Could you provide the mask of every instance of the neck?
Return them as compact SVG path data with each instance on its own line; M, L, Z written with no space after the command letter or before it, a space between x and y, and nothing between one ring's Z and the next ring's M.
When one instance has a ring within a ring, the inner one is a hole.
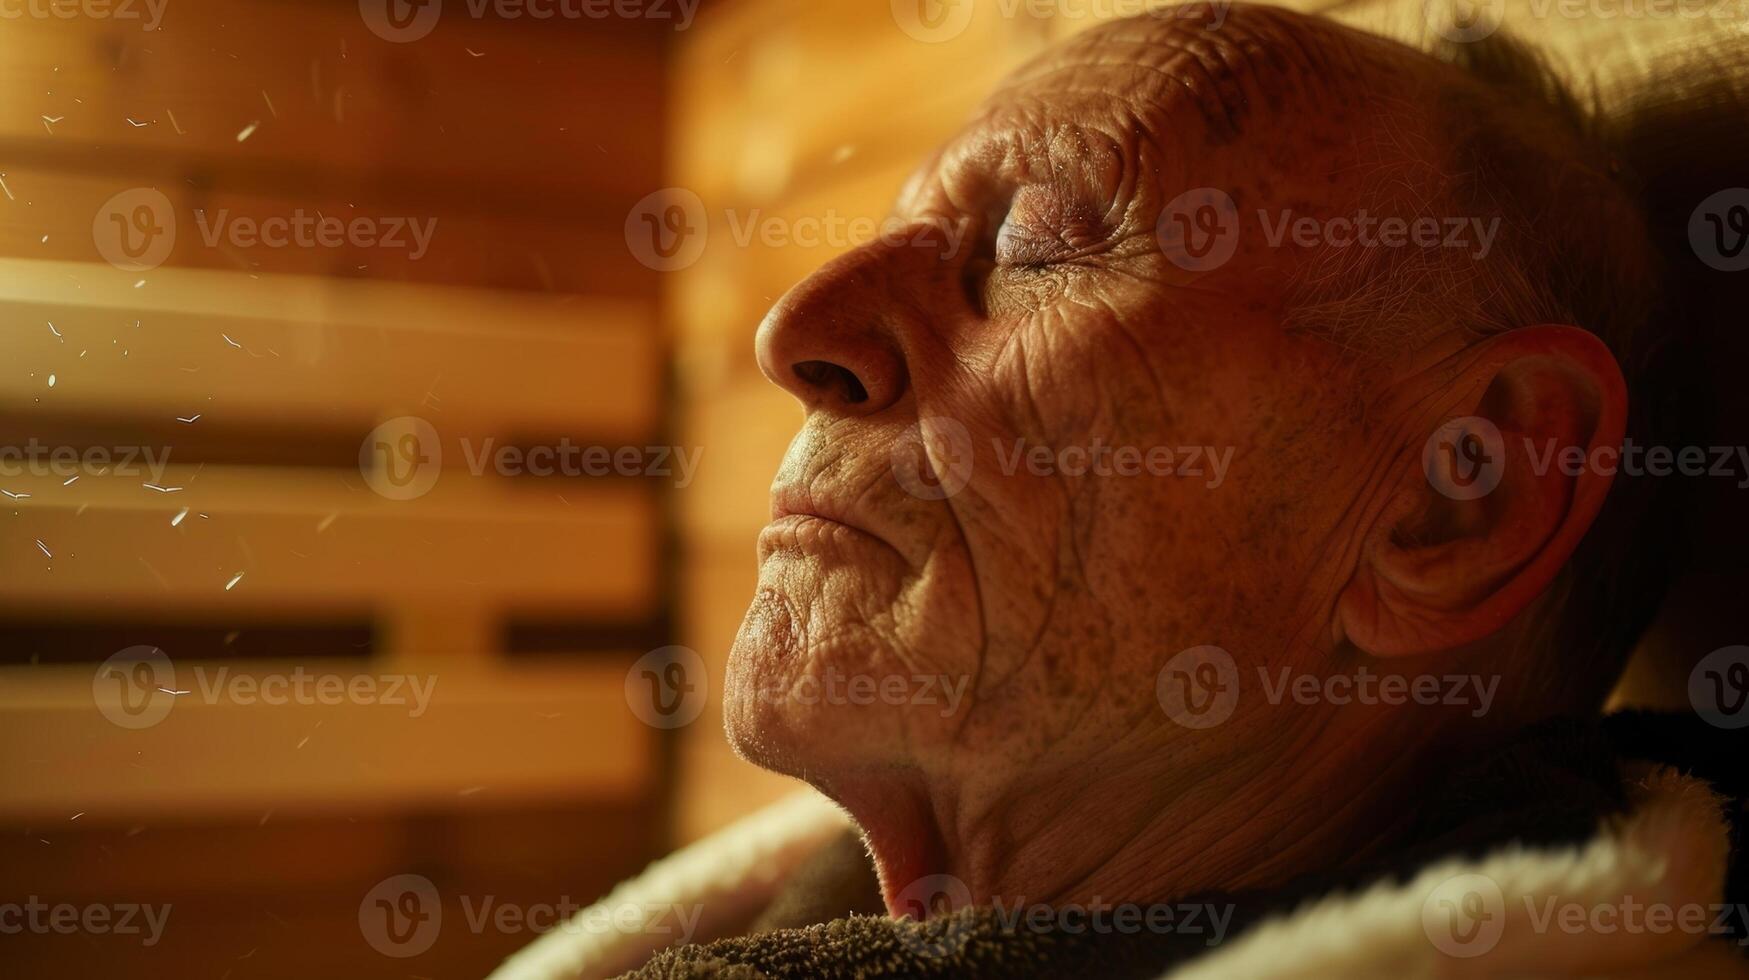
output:
M1162 902L1199 893L1273 887L1307 872L1327 870L1362 856L1389 839L1407 787L1411 753L1397 751L1372 770L1356 763L1355 744L1403 746L1374 732L1340 731L1326 717L1313 724L1264 731L1263 742L1198 737L1201 743L1220 743L1219 752L1109 752L1081 764L1050 770L1048 777L1003 783L978 772L934 780L914 772L896 776L891 773L822 785L863 826L890 914L919 917L960 905L1082 905Z

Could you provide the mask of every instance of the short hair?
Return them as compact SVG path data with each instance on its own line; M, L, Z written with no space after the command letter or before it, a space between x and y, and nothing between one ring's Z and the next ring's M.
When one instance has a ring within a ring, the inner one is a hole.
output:
M1687 230L1695 206L1714 192L1749 181L1749 117L1743 96L1744 45L1727 38L1646 67L1623 104L1605 108L1595 88L1583 96L1565 82L1547 59L1501 30L1482 40L1424 44L1429 53L1460 70L1456 79L1432 97L1431 130L1438 135L1439 204L1457 214L1502 219L1495 246L1485 260L1456 259L1420 249L1362 249L1316 258L1298 277L1289 325L1352 349L1376 352L1424 333L1430 309L1482 336L1542 322L1574 323L1604 340L1621 366L1629 390L1628 438L1638 445L1705 445L1712 417L1693 369L1743 311L1742 288L1698 259ZM1680 533L1688 480L1636 478L1619 474L1602 510L1546 598L1551 615L1530 640L1545 651L1525 673L1521 697L1541 711L1595 711L1601 706L1661 604L1668 584L1693 558Z

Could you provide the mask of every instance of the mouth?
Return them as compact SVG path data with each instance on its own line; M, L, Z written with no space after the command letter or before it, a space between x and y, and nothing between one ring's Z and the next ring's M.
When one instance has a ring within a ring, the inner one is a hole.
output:
M888 550L896 550L886 539L869 529L866 521L842 501L798 487L781 485L773 488L771 500L771 521L760 534L759 547L761 558L786 550L805 552L826 552L846 544L878 545Z

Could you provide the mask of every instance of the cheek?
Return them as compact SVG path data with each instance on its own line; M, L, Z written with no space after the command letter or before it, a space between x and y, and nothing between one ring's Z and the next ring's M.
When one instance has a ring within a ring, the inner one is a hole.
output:
M1163 463L1157 448L1171 445L1169 410L1147 364L1103 318L1083 313L1076 319L1063 312L1035 315L1009 330L1002 354L969 385L955 389L959 404L941 410L965 421L975 449L976 467L969 484L953 501L987 621L990 676L1001 679L1021 667L1040 646L1050 647L1052 664L1067 668L1083 657L1099 657L1124 616L1115 610L1101 610L1096 600L1108 577L1130 575L1157 552L1160 481L1145 470Z
M1102 678L1120 662L1128 670L1184 647L1220 642L1214 635L1246 613L1258 575L1238 558L1256 518L1243 483L1257 413L1246 352L1228 347L1224 357L1204 345L1221 333L1181 322L1184 311L1142 307L1120 314L1080 306L1076 312L1032 317L1015 329L1003 357L983 375L985 387L967 394L985 408L965 415L986 420L979 431L978 471L960 508L984 606L990 613L991 658L1008 659L1011 671L1031 662L1074 665L1083 678ZM1056 647L1045 660L1027 660L1043 645Z

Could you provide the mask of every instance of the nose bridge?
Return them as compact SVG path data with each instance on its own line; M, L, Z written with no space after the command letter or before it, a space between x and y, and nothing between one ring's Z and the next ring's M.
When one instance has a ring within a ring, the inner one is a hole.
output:
M941 254L893 239L870 242L827 263L781 298L762 322L755 341L760 367L769 379L792 393L809 408L869 415L901 398L908 381L905 334L913 311L931 302L928 293L940 277Z

